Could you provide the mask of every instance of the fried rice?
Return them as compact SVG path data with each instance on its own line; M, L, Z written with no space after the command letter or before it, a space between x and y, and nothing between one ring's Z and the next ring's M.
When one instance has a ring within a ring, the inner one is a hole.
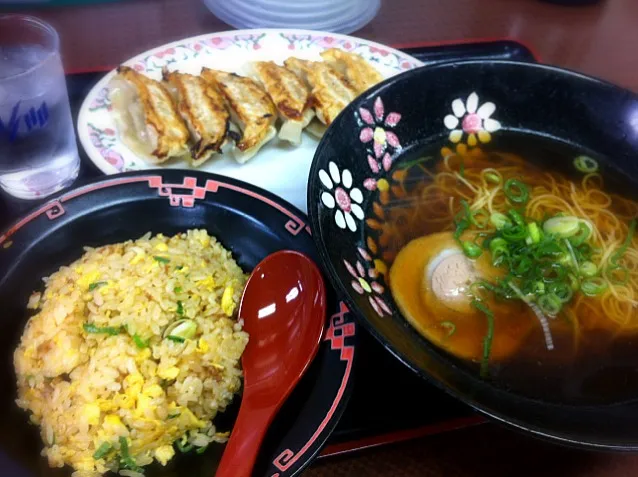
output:
M39 426L45 445L43 453L54 468L69 465L76 469L72 477L93 477L112 471L128 476L142 475L142 467L156 461L164 465L179 451L202 450L212 442L224 442L228 435L217 431L212 419L226 408L240 388L242 375L239 360L249 339L234 315L247 278L228 252L204 230L190 230L172 237L146 235L138 240L88 249L81 258L44 279L45 290L31 296L28 306L36 311L27 324L14 357L18 386L18 405L31 413L31 421Z

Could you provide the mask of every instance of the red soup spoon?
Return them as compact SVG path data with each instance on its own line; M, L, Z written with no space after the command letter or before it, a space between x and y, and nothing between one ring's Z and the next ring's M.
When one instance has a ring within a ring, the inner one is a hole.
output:
M326 313L326 292L321 274L314 262L301 253L290 251L281 251L270 255L257 265L247 282L240 304L239 316L244 322L244 329L251 335L242 359L244 378L244 388L240 411L216 473L216 477L247 477L251 475L262 440L275 415L308 367L318 350L322 335Z

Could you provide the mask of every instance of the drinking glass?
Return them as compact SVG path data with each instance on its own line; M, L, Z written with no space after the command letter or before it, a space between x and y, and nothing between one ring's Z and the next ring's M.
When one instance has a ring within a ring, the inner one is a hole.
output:
M34 17L10 14L0 16L0 187L9 194L22 199L34 199L47 196L69 185L77 178L80 163L74 131L64 73L59 52L59 38L56 31L49 25Z

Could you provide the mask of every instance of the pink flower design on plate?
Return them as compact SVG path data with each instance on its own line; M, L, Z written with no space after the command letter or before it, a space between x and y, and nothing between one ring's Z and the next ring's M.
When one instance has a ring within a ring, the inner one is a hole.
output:
M209 38L202 41L202 43L210 47L217 49L225 49L229 47L233 44L232 40L228 38L215 36L216 37Z
M100 151L102 155L108 163L115 167L117 171L122 171L124 166L124 161L122 157L118 152L108 149L104 149Z
M344 265L352 277L351 286L359 295L366 295L371 306L379 316L389 315L393 314L390 308L381 296L385 290L378 280L378 272L373 268L366 268L359 259L353 265L346 260L343 260ZM359 253L363 259L364 263L368 264L372 259L368 252L362 248L358 248Z
M364 125L360 133L360 140L365 144L372 142L374 154L377 159L381 158L389 146L395 149L400 149L401 145L398 138L394 132L387 129L393 128L401 121L401 115L395 112L391 112L386 115L383 103L379 96L374 102L373 113L365 108L359 108L359 115Z

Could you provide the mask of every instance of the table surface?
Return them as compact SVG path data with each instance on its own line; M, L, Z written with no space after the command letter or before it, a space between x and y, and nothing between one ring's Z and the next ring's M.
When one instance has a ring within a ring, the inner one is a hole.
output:
M396 46L467 39L512 38L524 43L534 50L543 62L570 68L605 79L638 92L638 56L634 53L638 40L638 2L634 0L603 0L599 5L588 7L563 7L530 0L385 0L379 14L371 23L355 34L361 37ZM600 454L564 449L488 424L353 456L321 461L306 472L305 477L373 476L390 475L398 477L421 476L543 476L547 475L605 477L634 476L638 471L638 456ZM123 2L91 6L33 10L27 11L52 23L61 34L63 55L67 71L83 71L116 64L146 49L188 36L231 29L207 11L200 0L128 0Z

